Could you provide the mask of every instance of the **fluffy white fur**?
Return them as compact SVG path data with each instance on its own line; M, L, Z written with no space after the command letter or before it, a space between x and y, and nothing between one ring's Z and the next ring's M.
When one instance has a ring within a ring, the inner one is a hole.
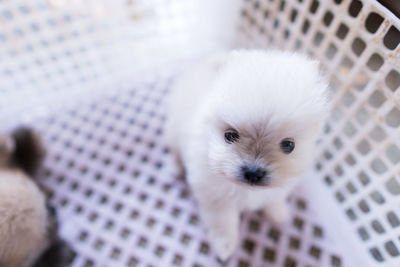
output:
M286 199L301 174L310 167L313 156L314 142L327 112L327 84L318 70L318 63L298 54L275 51L247 51L243 50L217 55L209 59L177 82L172 92L166 131L171 150L178 162L186 171L187 178L198 204L202 221L208 230L209 240L218 257L224 261L232 254L238 242L239 215L241 211L263 209L268 217L277 222L284 222L288 215ZM242 178L241 167L247 164L268 169L268 180L261 186L245 184ZM279 145L284 138L292 138L295 142L295 150L289 154L283 153ZM227 143L223 134L230 129L235 129L241 137L235 143Z

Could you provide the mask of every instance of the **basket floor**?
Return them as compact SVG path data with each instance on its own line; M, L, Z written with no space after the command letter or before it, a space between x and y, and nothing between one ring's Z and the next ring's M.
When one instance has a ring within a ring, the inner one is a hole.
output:
M174 165L163 137L163 124L165 120L165 100L172 80L163 78L151 83L138 85L132 89L99 98L58 113L51 118L37 122L36 127L43 133L48 150L48 156L40 175L42 182L52 190L51 202L57 207L61 224L60 235L72 245L75 255L70 266L157 266L186 266L195 267L223 266L216 259L207 242L204 229L198 216L195 203L185 182L174 178ZM224 266L346 266L341 254L324 227L309 207L310 201L306 196L303 188L299 188L290 199L292 214L291 221L285 226L272 225L259 213L245 213L241 223L241 243L235 254Z

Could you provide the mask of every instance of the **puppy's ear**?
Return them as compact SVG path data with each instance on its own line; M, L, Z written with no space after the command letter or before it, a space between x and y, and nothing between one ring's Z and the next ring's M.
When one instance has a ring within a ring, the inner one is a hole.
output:
M44 148L40 139L39 135L29 128L25 127L20 127L12 132L12 137L14 141L14 151L12 157L14 163L29 175L33 175L36 171L44 158L45 152Z

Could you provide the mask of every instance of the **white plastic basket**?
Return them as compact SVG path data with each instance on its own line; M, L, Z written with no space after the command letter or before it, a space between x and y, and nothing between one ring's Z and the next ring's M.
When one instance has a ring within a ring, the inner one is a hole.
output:
M291 266L400 266L400 36L400 21L390 10L373 0L212 1L186 0L118 0L114 1L74 0L2 0L0 6L0 128L7 129L19 123L31 124L42 132L48 148L48 156L39 177L52 191L51 201L57 206L61 225L60 233L76 251L70 266L178 266L199 267L220 266L208 244L191 194L185 183L174 178L174 165L162 135L165 116L165 99L176 75L210 51L235 47L277 48L303 51L319 59L332 81L334 108L320 143L315 168L291 197L292 217L288 225L272 225L259 213L245 213L241 225L241 244L226 267Z

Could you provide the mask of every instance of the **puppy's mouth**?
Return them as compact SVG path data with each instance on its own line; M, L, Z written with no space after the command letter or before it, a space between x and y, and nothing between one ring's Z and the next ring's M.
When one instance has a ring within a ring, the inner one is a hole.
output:
M269 184L268 179L267 181L255 182L248 181L241 178L240 178L238 182L239 183L242 185L245 185L253 188L258 187L266 187L270 186L270 182Z
M241 177L228 177L229 180L235 184L243 187L243 186L247 187L251 189L260 189L267 188L271 187L271 182L270 184L269 179L265 181L259 182L250 182L246 180Z

